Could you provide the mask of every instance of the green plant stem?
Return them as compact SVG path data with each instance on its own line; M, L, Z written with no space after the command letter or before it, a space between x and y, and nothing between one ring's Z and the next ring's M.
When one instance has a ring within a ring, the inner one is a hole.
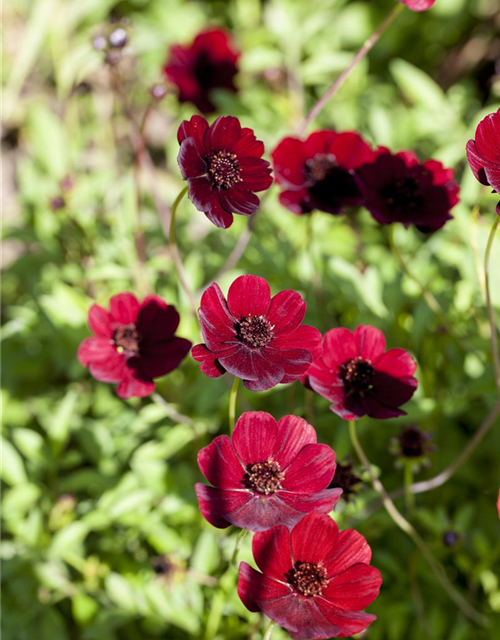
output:
M398 4L389 14L371 36L367 39L348 65L339 75L323 95L316 103L302 122L297 131L299 137L303 135L308 127L317 117L329 101L341 87L360 61L364 59L378 41L381 36L403 9L404 4Z
M238 554L241 547L242 542L246 535L247 535L248 531L244 529L241 529L237 537L234 550L232 555L231 562L232 566L236 566Z
M404 462L404 480L405 496L407 513L410 518L413 513L415 505L415 500L414 495L411 490L413 482L413 468L411 462Z
M265 631L263 638L263 640L271 640L273 628L275 624L276 623L272 620L271 620L268 625Z
M180 192L176 198L172 206L171 212L169 232L169 245L173 261L176 268L177 274L181 285L188 298L193 313L196 317L196 305L194 296L189 286L177 245L176 234L176 214L180 203L188 191L188 186L185 186Z
M500 358L496 324L495 323L494 311L491 296L489 281L489 263L492 246L494 241L498 226L500 222L500 217L496 216L490 232L486 248L484 263L485 289L486 299L491 336L491 342L493 361L496 383L500 392Z
M230 394L229 403L229 431L231 435L233 432L236 420L236 408L237 396L240 378L234 377L233 383Z
M374 488L380 496L383 505L389 515L398 527L410 537L424 557L443 588L449 596L466 616L478 624L486 626L490 623L483 615L476 611L462 595L458 592L450 581L441 565L436 559L420 535L410 523L402 516L380 481L375 475L371 465L358 439L355 421L349 421L349 432L351 441L358 457L367 470Z

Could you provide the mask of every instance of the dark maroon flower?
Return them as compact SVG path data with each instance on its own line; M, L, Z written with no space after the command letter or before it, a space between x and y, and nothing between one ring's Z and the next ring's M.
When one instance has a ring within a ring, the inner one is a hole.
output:
M163 376L176 368L188 353L191 346L190 341L174 336L179 323L179 315L173 306L167 305L160 297L148 296L141 304L132 293L123 293L111 297L109 312L97 304L93 305L89 311L88 318L90 328L95 336L82 341L78 351L78 358L82 365L89 368L91 375L98 380L110 383L118 383L117 394L123 398L148 396L156 389L153 379Z
M317 209L332 214L340 214L345 207L360 205L361 201L360 191L352 171L374 159L376 154L358 133L352 132L339 133L327 130L314 132L305 141L290 137L283 139L272 153L272 157L276 180L285 190L280 195L280 203L296 214L304 214Z
M420 12L428 10L433 6L436 0L397 0L402 2L411 10L416 12Z
M416 390L418 383L413 376L416 369L416 364L412 357L403 349L393 349L385 351L386 345L383 333L372 326L360 326L352 332L344 328L332 329L325 334L323 340L323 354L313 363L308 372L308 380L311 387L318 393L332 402L330 409L346 420L354 420L365 415L375 418L390 418L406 414L398 408L410 399Z
M252 129L242 128L238 119L231 116L219 117L211 126L202 116L193 116L190 121L184 121L180 126L178 132L179 147L178 162L182 176L188 182L190 199L198 210L203 212L218 228L229 228L233 221L233 213L250 216L258 209L260 202L254 192L268 189L272 183L270 164L262 159L264 144L256 139Z
M363 166L356 173L363 199L363 204L381 224L401 223L406 227L413 224L420 230L427 233L435 231L443 226L447 220L452 219L450 211L458 202L459 185L453 180L454 170L444 168L439 161L429 160L421 163L413 152L405 151L394 154L382 148L374 161Z
M394 454L399 456L408 460L413 460L425 457L427 454L432 452L434 448L430 441L433 438L432 433L424 432L416 425L403 428L395 440Z
M203 294L199 311L200 327L205 344L196 345L192 351L193 357L201 363L201 370L205 375L215 378L227 372L243 380L247 388L256 391L269 389L280 383L290 383L300 378L321 352L321 334L316 328L301 324L305 315L306 303L297 292L290 290L281 291L271 298L270 288L265 279L251 275L238 277L230 286L226 300L220 288L215 282Z
M225 435L219 436L198 453L198 464L204 476L214 487L198 483L195 487L202 515L214 526L224 528L232 525L253 531L263 531L279 524L293 526L307 513L313 511L329 513L337 502L343 490L327 488L335 472L335 453L327 444L318 444L314 428L301 418L294 416L285 416L277 422L270 414L263 412L246 412L238 419L231 439Z
M349 463L345 464L337 463L334 476L330 484L330 488L338 488L342 489L342 493L341 498L346 502L350 502L351 498L356 495L357 492L355 487L363 481L352 472L353 463Z
M233 92L237 91L234 82L234 78L238 71L237 65L240 54L234 47L231 41L230 34L218 27L200 32L189 46L175 45L171 47L164 71L166 78L178 87L180 102L191 102L203 113L208 114L216 110L212 100L212 90L217 89L223 89Z
M491 186L493 190L500 194L500 109L495 113L489 114L480 122L476 130L475 139L468 142L466 146L468 162L477 180L482 184ZM497 206L497 212L500 216L500 202Z
M364 630L375 620L376 616L362 612L378 595L382 581L379 571L370 565L371 550L364 537L355 530L339 531L335 522L326 514L310 513L290 530L284 526L279 526L267 531L256 533L253 538L253 557L262 574L243 561L239 569L238 594L243 603L250 611L263 613L288 631L293 639L322 639L351 636Z

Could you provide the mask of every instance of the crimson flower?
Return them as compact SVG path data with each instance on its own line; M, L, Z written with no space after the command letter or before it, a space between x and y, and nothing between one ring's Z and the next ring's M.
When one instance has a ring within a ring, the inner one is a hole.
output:
M371 550L364 537L355 530L339 531L335 522L326 514L310 513L290 530L284 526L277 526L267 531L256 533L253 538L252 548L255 561L262 574L243 561L239 569L238 594L243 603L250 611L263 613L288 631L293 639L321 639L350 636L365 630L377 617L361 611L378 596L382 581L379 571L370 565Z
M484 185L490 185L495 192L500 193L500 109L495 113L489 114L480 122L476 130L475 139L468 142L466 146L468 162L477 180ZM497 206L497 212L500 216L500 202Z
M346 420L354 420L365 415L375 418L390 418L406 414L399 407L410 399L416 390L418 383L413 376L416 369L416 364L412 357L403 349L393 349L386 351L385 337L381 331L371 326L360 326L352 332L344 328L332 329L325 334L323 340L323 352L320 358L315 361L308 371L308 384L319 394L332 402L330 409Z
M263 531L279 524L293 526L308 512L315 511L327 513L333 509L343 490L327 488L335 473L335 453L327 444L318 444L314 428L301 418L294 416L285 416L277 422L270 414L263 412L246 412L238 419L232 437L222 435L215 438L211 444L198 453L198 464L204 476L214 487L198 483L195 487L202 516L215 527L224 528L232 525L253 531Z
M436 0L397 0L403 2L409 9L413 11L420 12L428 10L435 4Z
M441 163L435 160L430 160L420 163L414 152L406 151L392 154L386 149L382 148L378 150L376 159L360 168L356 173L363 199L363 206L367 208L376 220L382 224L401 223L406 227L412 224L423 232L430 233L442 227L446 221L453 218L449 211L458 203L459 186L453 179L455 171L443 167Z
M160 297L148 296L141 304L132 293L122 293L111 297L109 305L109 312L95 303L90 309L88 316L89 326L95 337L86 338L81 344L78 351L78 359L83 366L88 367L91 374L95 379L110 383L118 383L117 394L123 398L149 396L155 389L154 378L160 377L174 370L189 352L192 342L174 335L179 323L179 315L173 306L166 304Z
M304 141L290 137L283 139L272 153L272 157L276 180L285 190L280 194L280 203L296 214L302 214L317 210L333 214L340 214L345 207L355 206L361 204L361 195L352 171L373 160L376 154L358 133L352 132L339 133L326 130L313 133Z
M226 300L219 286L215 283L208 288L202 296L199 316L201 331L205 344L196 345L192 351L193 358L201 363L201 371L209 377L216 378L227 372L243 380L246 387L254 391L270 389L279 383L290 383L300 378L321 353L321 334L316 328L302 324L306 310L306 303L297 292L290 290L281 291L271 298L270 287L265 279L250 274L237 278L230 286Z
M188 183L190 199L198 210L203 212L213 224L221 228L229 228L233 221L233 213L248 216L252 215L259 207L260 201L254 192L268 189L272 183L270 164L262 159L264 144L256 139L252 129L242 128L238 119L231 116L220 116L211 126L202 116L193 116L190 121L183 121L178 130L178 139L180 146L178 162L182 176Z
M166 78L178 87L180 102L192 102L203 114L211 113L216 110L211 97L213 89L223 89L233 92L237 91L233 81L238 69L237 64L240 54L231 43L230 35L222 29L215 28L199 33L189 46L175 45L171 47L164 71Z

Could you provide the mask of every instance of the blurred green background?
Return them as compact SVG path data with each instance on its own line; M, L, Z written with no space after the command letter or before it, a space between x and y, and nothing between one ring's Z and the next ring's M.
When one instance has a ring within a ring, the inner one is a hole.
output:
M237 531L217 531L200 518L192 484L202 479L196 464L196 452L217 434L227 432L228 379L206 379L191 358L157 384L166 405L147 399L119 400L111 386L94 381L76 359L78 344L87 336L86 313L93 300L105 305L113 293L147 287L179 308L182 318L179 334L199 343L199 331L172 267L156 204L171 203L182 186L176 162L178 124L195 111L170 95L154 108L145 131L152 164L142 172L141 210L148 259L147 272L139 277L134 242L137 211L131 117L140 122L170 44L190 41L201 28L218 23L232 31L242 54L237 95L218 94L219 113L236 115L265 141L267 156L281 137L289 133L393 6L393 0L197 0L6 0L3 7L3 146L4 168L2 320L3 382L2 546L3 636L7 640L137 640L203 638L259 640L264 621L244 609L236 594L236 571L230 565ZM428 308L417 285L402 273L389 249L387 229L377 225L365 210L337 218L320 213L313 215L311 248L307 243L308 217L297 218L278 205L274 187L257 218L244 258L218 280L224 291L241 272L265 276L275 292L289 287L300 291L308 303L307 322L321 329L370 323L385 331L389 347L407 348L418 360L419 391L407 406L408 417L393 421L362 420L359 429L364 446L389 490L402 485L403 474L389 448L401 427L415 422L434 435L436 450L419 479L433 476L455 459L494 405L496 397L484 296L482 262L496 199L477 183L466 166L464 147L481 117L499 107L500 83L494 67L500 52L500 12L495 0L437 0L434 10L420 15L405 10L320 116L317 126L359 130L371 143L418 151L422 160L432 156L455 168L463 190L454 220L430 238L400 227L395 237L412 270L437 296L458 343ZM500 634L500 526L494 505L499 487L500 424L496 425L467 464L442 488L419 496L413 521L459 590L492 621L489 630L474 627L457 611L411 543L383 512L367 482L351 504L340 503L334 516L341 528L355 527L367 537L384 580L381 595L369 609L379 617L364 637L370 640L488 640ZM215 277L248 224L238 215L230 231L217 230L185 200L178 211L178 237L189 282L198 292ZM119 66L118 83L127 107L113 94L110 70L91 43L113 18L128 18L129 42ZM305 390L297 383L262 393L241 392L239 410L267 410L276 417L289 413L305 415ZM313 398L319 440L333 445L339 460L353 459L345 423L328 411L328 401ZM500 252L497 241L491 264L494 303L500 315ZM442 536L449 530L458 532L458 543L446 547ZM249 535L239 557L251 562ZM276 628L275 640L289 637Z

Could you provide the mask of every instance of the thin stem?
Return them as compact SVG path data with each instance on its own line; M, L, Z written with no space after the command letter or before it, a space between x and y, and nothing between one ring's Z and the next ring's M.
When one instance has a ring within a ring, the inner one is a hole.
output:
M238 554L241 547L242 542L246 535L247 535L248 531L244 529L241 529L237 537L234 550L232 556L231 561L231 565L236 566Z
M233 383L230 394L229 403L229 431L231 435L233 432L236 420L236 409L237 395L239 384L240 378L234 377Z
M414 511L415 503L414 495L411 490L413 482L413 467L411 462L405 462L404 467L404 481L405 495L407 515L411 517Z
M374 475L372 467L361 445L357 436L355 421L349 421L349 432L352 444L360 460L367 470L374 488L378 493L387 512L397 526L411 538L426 560L442 587L463 613L472 620L479 624L486 626L490 623L483 615L476 611L460 593L453 586L440 563L436 559L427 545L415 529L403 516L397 508L379 479Z
M485 285L486 300L491 334L491 343L496 382L497 386L500 392L500 358L497 334L497 329L495 323L494 311L491 296L489 281L489 261L492 247L498 226L500 222L500 217L496 216L490 232L486 248L484 263Z
M265 633L263 637L263 640L271 640L273 628L275 624L275 623L272 619L269 623L269 624L266 629Z
M340 74L324 94L316 103L303 121L298 129L298 135L302 136L308 127L317 117L329 101L340 88L359 63L371 50L385 31L397 16L404 8L404 4L398 4L389 14L381 24L370 37L365 42L353 58L349 64Z
M180 192L176 198L172 206L171 212L169 234L169 245L173 261L176 268L180 283L188 298L193 313L196 317L196 305L194 296L189 286L181 258L178 249L176 239L176 229L175 227L177 210L180 203L188 191L188 186L185 186Z

